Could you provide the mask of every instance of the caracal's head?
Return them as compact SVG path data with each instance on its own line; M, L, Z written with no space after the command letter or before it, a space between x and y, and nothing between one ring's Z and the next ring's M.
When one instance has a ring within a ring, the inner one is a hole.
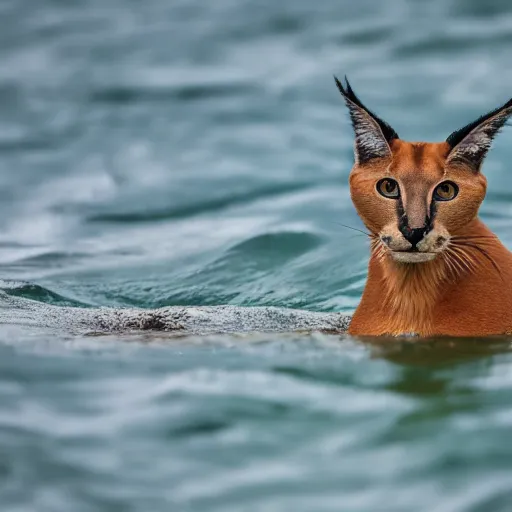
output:
M442 143L408 142L401 140L393 128L366 108L355 94L347 80L345 86L335 79L339 90L348 106L355 134L355 163L350 175L350 185L351 197L359 215L372 235L394 260L405 263L419 263L432 260L449 246L450 238L464 233L464 227L475 218L486 193L486 179L479 170L494 137L512 113L512 100L461 129L454 132Z

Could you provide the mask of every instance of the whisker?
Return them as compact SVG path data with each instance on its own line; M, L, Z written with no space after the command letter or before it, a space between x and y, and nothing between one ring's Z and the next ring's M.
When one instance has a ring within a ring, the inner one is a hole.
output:
M495 235L456 235L451 237L451 239L456 240L460 240L479 239L496 239L497 241L498 237Z
M496 263L486 250L479 246L473 243L469 242L459 242L459 245L472 248L476 250L481 254L489 261L500 276L503 281L503 277L501 271Z
M471 266L467 260L467 255L458 251L454 247L450 247L450 252L453 258L453 262L462 274L467 271L471 271L473 270Z
M378 261L382 261L385 257L386 256L385 252L385 248L382 243L380 239L378 237L374 237L371 242L371 250L374 255L377 259Z
M474 260L470 254L462 248L460 247L455 247L457 246L453 247L452 246L452 250L457 256L461 262L466 267L468 271L472 271L476 268L476 264Z
M476 245L472 245L470 246L477 250L492 264L494 268L503 280L503 277L500 269L494 260L485 249Z
M383 261L386 256L386 254L385 250L382 246L378 248L377 257L379 261Z
M450 245L450 249L459 267L463 267L463 270L466 270L470 272L474 271L479 264L482 264L482 262L475 258L466 248L466 246L462 247L463 244L458 245L451 243Z
M447 248L443 253L446 262L454 274L454 277L457 277L461 270L460 267L455 260L457 258L453 251L449 248Z
M456 278L457 277L459 272L457 270L452 261L451 256L449 249L448 250L442 253L443 258L449 269L452 273L454 278Z
M371 238L375 237L376 236L372 234L364 231L360 229L337 222L333 221L330 222L334 222L332 223L339 225L348 229L350 229L356 231L365 235Z
M499 239L495 236L474 236L462 237L454 236L456 237L451 237L451 239L454 243L465 242L480 243L489 245L490 244Z

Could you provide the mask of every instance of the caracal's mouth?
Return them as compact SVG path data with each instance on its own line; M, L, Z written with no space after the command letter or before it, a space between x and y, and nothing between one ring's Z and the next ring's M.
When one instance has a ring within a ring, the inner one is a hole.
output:
M431 261L439 254L434 252L402 251L389 251L393 259L398 262L405 263L421 263Z

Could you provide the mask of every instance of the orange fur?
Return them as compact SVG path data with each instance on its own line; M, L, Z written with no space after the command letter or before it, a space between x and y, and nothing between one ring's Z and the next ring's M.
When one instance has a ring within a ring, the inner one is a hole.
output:
M495 238L485 239L484 247L497 266L499 271L478 251L474 251L467 265L444 258L421 264L402 264L394 262L386 255L380 255L376 250L372 250L367 283L360 303L352 319L349 332L356 335L397 335L413 333L423 336L439 335L460 336L479 336L512 333L512 254ZM467 236L493 236L491 232L478 218L467 226Z

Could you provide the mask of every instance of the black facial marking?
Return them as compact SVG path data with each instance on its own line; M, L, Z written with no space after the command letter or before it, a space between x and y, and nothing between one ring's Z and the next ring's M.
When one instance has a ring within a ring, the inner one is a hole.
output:
M435 201L431 201L430 206L430 214L426 217L424 226L420 228L410 228L408 221L407 215L404 208L401 197L397 201L398 228L406 240L412 244L412 250L416 250L416 245L433 229L433 225L436 209Z
M437 239L436 244L435 244L437 248L438 248L442 247L445 242L446 242L446 238L442 236L439 236Z
M397 201L397 207L398 225L399 231L406 236L404 233L409 233L411 229L408 225L408 220L403 204L402 199L400 196Z
M434 219L437 212L437 206L436 201L432 200L431 199L430 205L430 209L429 216L427 219L427 224L429 227L430 231L433 227Z

